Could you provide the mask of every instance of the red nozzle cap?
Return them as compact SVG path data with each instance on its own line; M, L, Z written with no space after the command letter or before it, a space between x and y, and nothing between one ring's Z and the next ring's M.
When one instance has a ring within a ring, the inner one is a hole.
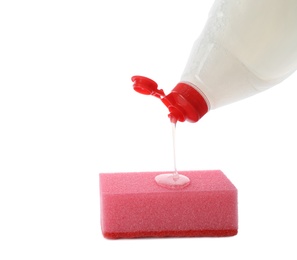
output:
M190 122L197 122L208 110L208 106L204 98L195 88L188 84L184 83L180 83L173 89L171 93L166 96L165 95L162 89L158 89L158 86L156 82L146 77L140 76L133 76L132 78L134 90L142 94L148 95L152 95L162 100L162 101L168 108L170 113L168 115L172 123L176 123L178 121L183 122L186 120Z
M133 76L132 79L133 83L134 81L133 87L136 92L147 95L152 95L157 97L160 98L165 95L162 89L158 89L158 86L156 82L146 77L140 76Z
M205 115L208 111L208 106L204 98L195 88L188 84L184 83L178 83L174 89L167 96L162 99L162 101L168 108L170 112L169 117L172 122L177 121L183 122L186 120L190 122L196 122Z

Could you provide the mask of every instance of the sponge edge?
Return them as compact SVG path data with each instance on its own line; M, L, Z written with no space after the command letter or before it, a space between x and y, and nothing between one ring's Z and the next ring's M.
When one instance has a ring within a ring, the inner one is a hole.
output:
M99 175L100 189L101 229L104 237L112 239L123 238L158 237L218 237L233 236L237 234L238 226L237 189L223 173L219 170L209 170L205 171L181 171L180 173L189 177L191 182L187 187L180 189L169 189L159 186L154 179L157 175L164 172L115 173L102 173Z

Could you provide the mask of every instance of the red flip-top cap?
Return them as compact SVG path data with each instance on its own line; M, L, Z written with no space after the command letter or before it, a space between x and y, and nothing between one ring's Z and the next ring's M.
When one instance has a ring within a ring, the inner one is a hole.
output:
M175 88L166 96L163 91L158 89L157 83L150 79L142 76L133 76L132 80L134 83L133 88L138 92L142 94L151 95L158 97L168 108L170 113L168 115L172 123L176 123L178 121L183 122L186 120L190 122L197 122L208 110L208 106L203 96L193 87L189 84L181 82L177 84Z

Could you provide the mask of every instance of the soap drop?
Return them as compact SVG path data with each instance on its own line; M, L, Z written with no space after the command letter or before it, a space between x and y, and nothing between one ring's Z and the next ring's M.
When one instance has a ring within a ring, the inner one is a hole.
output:
M186 187L190 183L190 179L187 177L178 173L176 165L176 141L175 143L176 135L176 123L172 123L172 128L173 148L174 169L173 173L166 173L158 175L155 177L155 181L161 186L167 188L174 189L178 189Z
M190 184L190 179L187 177L183 175L179 174L176 176L172 173L163 173L165 174L160 174L155 177L155 180L158 184L159 185L166 188L175 189L180 189L185 187Z

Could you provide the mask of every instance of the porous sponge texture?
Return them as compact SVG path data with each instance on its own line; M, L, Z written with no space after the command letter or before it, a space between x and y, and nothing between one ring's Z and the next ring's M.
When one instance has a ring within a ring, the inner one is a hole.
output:
M160 186L154 181L155 176L164 172L115 173L100 173L100 179L101 226L104 237L109 238L163 237L182 237L205 236L232 236L237 234L238 224L237 189L223 173L219 170L209 170L207 171L183 171L179 173L188 176L191 182L187 187L180 189L168 189Z

